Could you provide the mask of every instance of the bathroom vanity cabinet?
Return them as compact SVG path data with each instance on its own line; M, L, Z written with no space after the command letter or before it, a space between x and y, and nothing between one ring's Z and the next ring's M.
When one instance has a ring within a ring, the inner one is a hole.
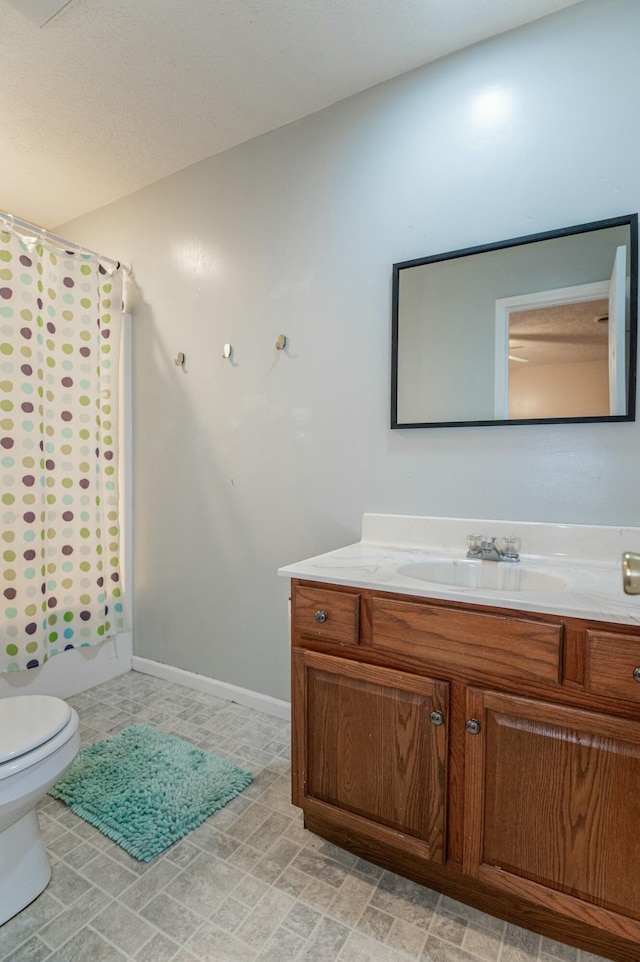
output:
M640 947L640 627L307 581L292 579L293 802L303 808L307 828L372 861L504 919L621 962L638 962Z

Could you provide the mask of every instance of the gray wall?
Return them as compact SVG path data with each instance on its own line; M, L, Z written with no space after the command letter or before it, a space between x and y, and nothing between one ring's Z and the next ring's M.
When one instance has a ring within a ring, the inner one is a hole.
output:
M638 423L467 428L390 432L389 419L391 265L395 261L635 211L639 209L640 99L640 4L635 0L587 0L563 12L439 61L183 171L119 202L60 228L61 234L134 264L138 291L134 312L135 648L138 654L281 698L288 698L287 583L276 577L276 567L357 540L363 511L637 525L640 429ZM510 116L494 124L479 121L473 109L476 96L498 86L512 99ZM290 340L287 352L277 353L273 343L281 332ZM225 340L234 344L233 364L220 357ZM172 363L178 350L187 354L185 373Z

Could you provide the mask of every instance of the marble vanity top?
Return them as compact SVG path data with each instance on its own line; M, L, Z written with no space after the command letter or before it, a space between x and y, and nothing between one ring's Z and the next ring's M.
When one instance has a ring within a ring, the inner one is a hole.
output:
M530 522L372 514L364 514L360 542L278 569L280 576L447 600L626 624L640 624L640 596L625 596L622 587L621 557L624 551L640 551L640 528L587 525L570 525ZM469 564L515 569L513 576L506 572L506 583L520 581L525 587L502 589L453 585L431 582L407 575L407 564L444 560L462 562L466 555L466 538L471 532L500 537L511 535L521 538L521 561L515 564L507 562L474 561ZM533 573L529 582L545 586L527 590L527 577L519 578L515 570Z

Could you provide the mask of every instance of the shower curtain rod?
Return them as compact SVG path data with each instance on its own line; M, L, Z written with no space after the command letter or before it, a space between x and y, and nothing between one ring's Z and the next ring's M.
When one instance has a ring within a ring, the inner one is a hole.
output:
M0 210L0 219L14 227L24 230L36 235L41 239L45 239L66 250L72 250L89 254L108 264L112 265L116 270L121 269L127 273L131 273L132 269L130 265L122 263L118 260L104 256L86 248L74 242L69 241L54 234L39 226L18 218L11 214Z

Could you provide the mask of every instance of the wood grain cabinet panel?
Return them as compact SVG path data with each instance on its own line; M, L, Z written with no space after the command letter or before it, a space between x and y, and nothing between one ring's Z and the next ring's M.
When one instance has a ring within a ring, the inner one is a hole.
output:
M601 631L587 631L587 642L586 675L585 681L587 689L596 694L623 699L640 704L640 637Z
M374 598L372 602L372 648L424 660L450 670L496 674L506 678L557 683L560 677L563 634L563 625L462 610Z
M499 886L511 875L510 887L526 894L534 883L640 920L640 887L637 880L640 863L640 834L632 829L640 814L640 722L618 719L605 715L496 693L470 690L468 694L468 713L480 721L481 729L478 735L468 735L466 778L467 814L470 820L465 866L467 871Z
M299 760L299 793L306 808L314 802L373 825L377 833L427 857L442 862L444 855L448 685L434 680L312 652L294 651L295 666L303 680L300 688L304 705L296 706L304 717L304 743L293 753ZM431 711L441 711L443 723L435 726L430 720Z
M292 630L301 637L341 644L357 645L359 641L360 594L334 591L328 589L299 586L294 593L292 603Z

